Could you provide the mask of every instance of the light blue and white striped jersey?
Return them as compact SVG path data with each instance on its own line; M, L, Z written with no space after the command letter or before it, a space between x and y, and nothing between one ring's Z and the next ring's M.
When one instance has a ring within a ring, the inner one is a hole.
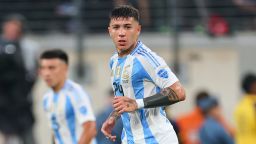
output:
M83 130L82 123L89 121L95 121L95 117L93 113L91 105L89 96L85 93L81 86L70 80L66 80L66 81L62 89L57 93L50 89L44 96L43 101L43 107L45 111L50 122L50 127L52 128L55 138L55 144L78 144L81 135Z
M111 75L112 85L116 96L126 96L130 98L136 99L140 99L151 96L155 94L160 92L160 89L165 88L173 84L178 81L177 77L173 73L163 59L146 47L143 43L139 41L136 47L130 54L125 57L119 58L117 54L114 54L111 58L110 62L110 66L112 70ZM141 109L134 112L128 113L123 113L121 116L123 123L124 128L122 134L122 143L125 144L178 144L177 136L171 124L167 118L162 106L157 108Z

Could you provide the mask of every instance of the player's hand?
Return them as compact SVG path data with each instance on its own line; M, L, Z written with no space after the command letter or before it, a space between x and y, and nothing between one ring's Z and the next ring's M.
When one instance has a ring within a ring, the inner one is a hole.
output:
M135 100L124 96L119 96L121 97L115 97L113 101L113 107L114 109L119 115L123 113L124 112L132 112L138 109L138 106Z
M107 137L105 138L112 140L110 141L115 141L116 140L116 136L114 136L111 134L113 127L114 129L115 123L115 118L113 117L109 117L103 124L101 129L102 133Z

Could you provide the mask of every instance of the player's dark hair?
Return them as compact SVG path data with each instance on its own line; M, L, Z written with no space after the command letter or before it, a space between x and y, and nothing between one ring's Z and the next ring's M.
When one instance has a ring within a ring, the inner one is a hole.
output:
M200 101L204 99L209 97L209 93L206 91L200 91L196 94L195 103L198 107Z
M251 85L256 82L256 76L253 74L249 74L245 75L245 76L242 81L242 89L247 93L251 93Z
M132 7L134 6L126 5L123 5L119 6L113 9L111 13L110 14L109 18L111 19L124 18L128 18L133 17L134 19L135 20L139 22L139 17L140 19L139 12L136 8Z
M48 50L42 53L40 57L40 59L55 59L55 58L59 59L63 61L67 64L68 64L68 56L66 52L60 49L51 49L53 50Z

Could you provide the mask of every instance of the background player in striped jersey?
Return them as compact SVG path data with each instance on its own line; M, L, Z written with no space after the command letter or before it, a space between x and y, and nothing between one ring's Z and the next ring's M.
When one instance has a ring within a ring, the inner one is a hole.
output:
M130 6L124 6L126 5L115 8L111 13L108 30L117 50L117 53L113 55L110 61L110 67L112 70L111 78L116 97L114 98L113 103L114 110L110 116L102 126L102 131L107 138L114 141L116 137L110 134L117 118L121 115L124 128L122 134L122 143L132 144L136 143L141 144L178 144L177 137L170 123L167 119L164 110L164 106L170 105L176 103L185 99L185 93L184 89L175 75L170 69L163 59L153 52L141 42L138 39L141 30L141 26L139 23L139 14L138 10Z
M60 50L50 50L43 53L40 58L40 74L47 84L51 89L44 95L43 104L44 110L48 116L55 139L55 143L60 144L88 144L92 141L96 134L96 129L95 118L91 106L90 102L89 97L84 91L81 86L71 80L67 79L68 67L68 56L64 51Z

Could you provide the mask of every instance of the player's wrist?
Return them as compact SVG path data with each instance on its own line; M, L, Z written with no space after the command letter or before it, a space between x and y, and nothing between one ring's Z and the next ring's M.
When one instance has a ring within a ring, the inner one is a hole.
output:
M109 117L110 119L111 117L115 120L119 119L120 115L115 111L112 111Z
M144 103L143 99L136 99L137 106L137 110L138 109L144 108Z

